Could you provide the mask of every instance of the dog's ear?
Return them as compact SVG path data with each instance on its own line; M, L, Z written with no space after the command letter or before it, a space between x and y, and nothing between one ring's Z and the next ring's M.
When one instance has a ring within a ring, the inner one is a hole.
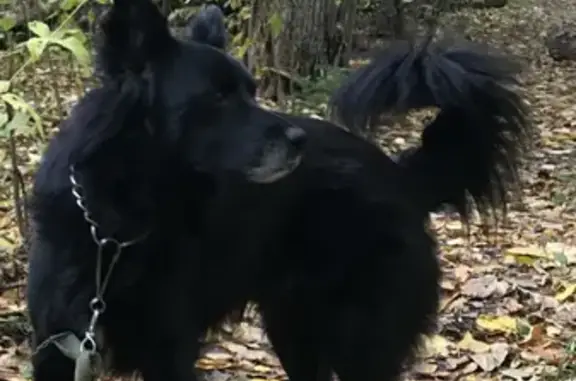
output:
M170 33L165 18L151 0L116 0L101 24L101 38L97 56L99 68L106 75L113 78L127 73L139 75L151 64L165 57L171 48L176 44Z
M187 33L190 39L197 42L210 45L219 49L225 49L227 42L227 34L223 12L221 10L218 6L212 4L206 6L193 16L187 27Z

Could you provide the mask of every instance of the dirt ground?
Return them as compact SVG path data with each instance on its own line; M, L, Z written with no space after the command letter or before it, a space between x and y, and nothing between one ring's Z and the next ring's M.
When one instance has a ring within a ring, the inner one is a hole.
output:
M527 68L524 79L540 137L525 170L524 204L515 205L503 226L488 240L479 226L473 226L469 241L459 220L448 214L436 214L433 220L441 244L444 275L442 286L444 293L438 334L427 339L419 364L405 375L407 380L537 380L576 379L576 210L576 64L552 62L543 44L546 32L550 27L563 21L576 21L576 2L568 0L514 0L507 8L488 10L466 10L448 15L443 23L458 32L464 32L475 39L489 42L521 57ZM11 197L12 192L7 151L0 147L0 381L29 378L28 350L24 339L28 331L23 300L24 268ZM196 365L210 378L221 381L237 378L278 380L286 378L266 340L257 318L250 318L234 330L227 328L208 339L204 356ZM390 148L407 144L418 136L420 124L398 130L384 138L384 145ZM39 161L39 148L20 147L24 174ZM65 101L69 95L60 94ZM34 85L43 86L37 79Z

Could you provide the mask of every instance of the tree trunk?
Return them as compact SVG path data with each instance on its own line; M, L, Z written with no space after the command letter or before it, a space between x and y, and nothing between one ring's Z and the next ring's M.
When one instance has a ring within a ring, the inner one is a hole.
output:
M357 0L252 0L249 6L252 12L245 29L247 40L252 42L247 52L246 62L251 69L259 68L265 96L282 100L285 94L298 87L298 78L308 78L316 76L318 72L328 66L339 65L344 62L351 46L355 23Z

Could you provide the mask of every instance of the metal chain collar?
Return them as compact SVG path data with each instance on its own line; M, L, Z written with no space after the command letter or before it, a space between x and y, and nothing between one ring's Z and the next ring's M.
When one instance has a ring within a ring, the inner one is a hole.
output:
M107 307L104 298L105 293L114 268L117 263L124 248L131 246L139 242L145 238L146 234L129 241L120 241L112 237L100 238L98 234L99 225L92 217L88 209L86 202L86 197L84 189L77 179L75 169L71 165L69 178L72 185L71 191L77 205L82 210L84 219L90 226L90 234L97 247L95 281L95 286L96 290L94 298L90 301L89 305L92 315L87 329L81 342L80 351L93 354L97 353L98 349L95 330L100 316L104 313ZM103 253L106 248L110 249L112 253L111 261L105 273L102 267L103 258Z

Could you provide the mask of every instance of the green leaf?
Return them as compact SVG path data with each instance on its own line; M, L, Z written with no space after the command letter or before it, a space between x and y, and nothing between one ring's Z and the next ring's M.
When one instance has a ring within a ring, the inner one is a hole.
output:
M232 55L236 58L238 59L242 59L246 54L248 50L253 44L251 40L247 38L241 43L239 41L236 43L232 51Z
M0 80L0 93L5 93L9 91L10 90L11 82L7 80Z
M8 115L5 111L0 111L0 129L2 129L2 128L8 121L9 120Z
M71 52L81 65L88 66L90 63L90 54L86 48L78 38L70 36L72 37L67 37L63 39L53 41L54 43L59 45L65 49Z
M55 43L57 39L58 40L64 38L67 34L67 30L65 29L60 29L52 32L49 36L45 37L48 43Z
M50 28L45 23L38 21L32 21L28 23L28 27L30 31L39 37L49 37L51 33Z
M0 30L7 32L11 30L16 24L16 18L14 17L7 16L3 16L1 17L0 18Z
M243 21L246 21L251 19L252 17L252 11L251 7L245 6L244 6L239 10L238 14L238 18Z
M48 40L44 38L34 37L26 41L26 46L30 54L32 61L36 61L39 60L47 45Z
M62 9L64 11L69 11L78 6L79 4L79 0L61 0L60 5L60 9Z
M242 1L240 0L229 0L225 2L225 6L227 6L235 10L236 10L242 6Z
M5 126L5 131L8 133L13 132L18 135L28 135L33 130L28 123L30 119L30 115L25 112L20 111L15 113L13 118Z
M52 43L59 43L57 41L68 37L72 37L77 38L80 42L84 44L88 39L86 35L78 28L67 28L53 31L48 40Z
M7 123L10 121L6 112L0 112L0 137L5 138L9 137L9 132L7 128L5 128Z
M88 37L81 29L77 28L70 28L72 29L67 29L66 37L73 37L79 40L84 45L89 41Z
M31 117L34 122L34 125L37 131L41 138L45 138L44 131L42 125L42 121L40 117L32 107L27 103L19 96L13 93L5 93L0 95L0 99L12 107L16 111L22 111L27 113Z
M234 35L233 34L232 43L233 46L240 45L242 42L244 38L244 33L241 31L240 31Z
M30 107L21 97L13 93L5 93L0 95L0 98L14 109L17 110L22 110Z
M272 37L274 38L278 37L282 30L283 26L283 21L281 17L277 11L276 13L275 13L271 16L269 20L269 24L271 29Z

